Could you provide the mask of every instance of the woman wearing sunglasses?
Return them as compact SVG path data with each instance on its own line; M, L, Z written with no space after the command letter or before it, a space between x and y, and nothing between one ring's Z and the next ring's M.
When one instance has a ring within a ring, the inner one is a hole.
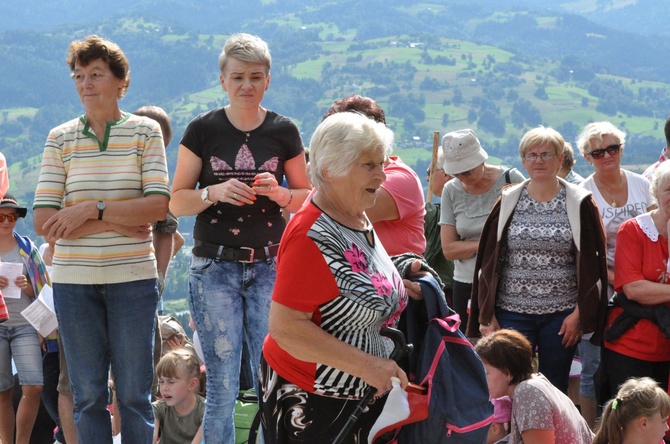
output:
M647 212L655 207L648 180L640 175L621 168L621 160L625 143L626 133L616 127L611 122L592 122L585 126L577 140L577 146L584 157L594 168L594 172L581 185L591 191L600 211L607 239L608 291L608 299L614 295L615 266L615 246L619 227L627 220ZM600 362L600 348L593 345L586 336L579 344L579 351L582 368L580 383L580 399L583 413L590 425L594 424L596 404L596 392L593 376Z
M605 238L597 207L589 191L560 179L557 174L563 162L564 139L556 130L540 126L527 132L520 142L519 153L530 180L504 189L501 198L493 208L484 226L477 255L471 312L466 336L486 335L499 329L514 329L524 334L538 353L539 371L558 389L567 394L570 369L577 344L584 333L597 331L604 324L607 274L605 255Z
M518 183L525 179L517 169L507 170L499 166L493 166L486 163L488 156L471 128L446 133L442 140L445 172L457 179L448 181L442 190L440 223L441 227L441 241L443 252L446 258L454 261L453 292L453 308L461 318L461 330L464 331L468 321L468 306L471 295L476 255L482 229L492 207L500 195L502 188L509 183Z
M42 355L37 331L21 313L32 303L48 280L46 269L36 247L28 237L20 235L15 231L18 219L26 216L27 208L20 205L12 194L7 193L0 200L0 261L3 265L0 269L0 287L8 310L9 318L0 324L0 419L0 443L29 443L38 411L43 385ZM12 404L14 381L12 367L12 359L15 364L22 393L16 414Z

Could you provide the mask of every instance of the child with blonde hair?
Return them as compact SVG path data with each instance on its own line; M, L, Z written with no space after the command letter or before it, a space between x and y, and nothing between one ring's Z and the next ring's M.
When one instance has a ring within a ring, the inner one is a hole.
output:
M161 399L153 403L155 420L154 443L166 444L201 443L202 439L202 424L205 408L205 399L196 394L200 384L199 376L200 372L200 364L196 355L184 349L176 349L165 354L160 360L156 368L156 375L158 376Z
M667 422L670 411L670 396L660 388L657 382L648 377L628 379L619 389L617 395L606 404L592 444L656 444L663 443L663 439L668 428Z

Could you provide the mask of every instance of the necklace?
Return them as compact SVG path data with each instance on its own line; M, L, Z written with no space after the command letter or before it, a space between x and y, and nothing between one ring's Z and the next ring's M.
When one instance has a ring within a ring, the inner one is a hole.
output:
M594 178L598 187L601 192L601 196L603 191L604 191L607 196L602 195L607 201L611 201L611 207L617 207L616 197L613 197L613 195L598 178L596 174L594 174ZM615 196L620 194L623 186L624 180L621 176L621 171L619 171L619 184L618 189L614 195Z
M367 227L367 218L360 219L360 218L353 219L337 210L331 202L324 199L324 202L326 202L331 210L341 218L347 222L347 224L344 224L352 228L358 230L365 230Z

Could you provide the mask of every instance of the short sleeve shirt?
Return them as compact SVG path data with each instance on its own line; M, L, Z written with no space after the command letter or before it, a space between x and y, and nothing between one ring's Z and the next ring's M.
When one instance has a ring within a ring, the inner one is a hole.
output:
M621 226L616 242L616 260L615 287L617 291L622 291L622 287L626 284L641 280L647 280L666 284L670 284L670 275L668 269L668 239L659 235L649 213L647 213L624 222ZM670 342L664 336L656 324L649 320L642 319L615 341L605 343L605 347L623 355L646 361L658 362L663 361L670 361ZM623 310L619 307L613 307L608 313L608 327ZM670 307L670 302L665 305Z
M544 430L553 430L555 434L555 444L592 444L593 434L572 401L563 393L555 387L542 374L537 374L529 379L520 383L514 390L510 439L509 444L523 444L522 432L535 429Z
M459 239L463 241L479 241L484 224L496 201L500 195L502 188L508 184L503 171L493 187L486 193L479 195L469 194L464 190L460 181L456 178L449 181L444 187L441 200L441 210L440 225L446 224L455 226ZM458 259L454 261L454 280L464 283L472 283L476 258ZM523 175L514 168L510 173L510 183L521 183L524 179Z
M374 356L389 358L393 348L393 342L379 334L381 328L397 326L400 315L407 303L407 294L401 278L375 234L373 243L369 242L366 232L352 229L339 224L311 202L291 219L281 243L278 255L277 276L272 300L292 309L312 314L312 322L331 335ZM314 363L298 360L285 351L268 334L263 347L263 354L267 362L279 375L311 393L336 397L361 397L368 386L361 379L321 363Z
M396 205L399 215L398 219L374 222L374 228L388 254L392 256L409 252L422 255L426 247L426 241L424 233L424 213L425 201L420 180L415 172L396 157L391 157L389 163L384 169L387 178L382 184L382 188L390 194Z
M198 398L196 405L191 412L186 415L181 416L171 407L166 404L165 400L161 399L152 403L155 419L160 422L160 444L179 444L190 443L193 439L202 423L205 409L205 401L200 395L194 395Z
M290 119L268 110L264 121L259 127L248 132L241 131L232 125L222 107L198 116L188 126L181 141L182 145L202 159L202 169L198 180L200 188L236 179L250 186L256 175L265 172L272 173L280 185L284 179L284 162L302 154L304 150L298 128ZM211 206L197 215L194 230L194 239L228 247L250 247L257 248L278 243L286 225L278 204L265 196L259 196L253 205L238 206L221 202Z

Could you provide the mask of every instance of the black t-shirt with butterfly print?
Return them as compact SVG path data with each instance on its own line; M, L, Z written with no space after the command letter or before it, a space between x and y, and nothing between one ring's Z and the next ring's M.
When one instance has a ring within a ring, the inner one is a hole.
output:
M231 124L222 107L197 116L190 122L180 143L202 159L202 170L198 180L200 189L226 181L234 178L251 186L256 175L262 172L269 172L274 174L279 184L283 182L284 162L302 154L304 150L298 128L290 119L269 110L263 123L257 128L249 132L240 131ZM197 216L194 229L194 239L233 248L246 247L257 248L278 243L285 228L285 223L278 204L263 196L259 196L253 205L236 206L226 203L214 204Z

